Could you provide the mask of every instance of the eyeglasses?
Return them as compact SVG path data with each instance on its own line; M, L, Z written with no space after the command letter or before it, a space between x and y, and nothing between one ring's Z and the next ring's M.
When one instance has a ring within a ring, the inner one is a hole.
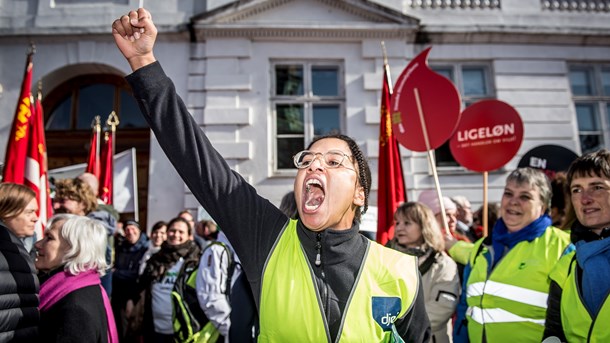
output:
M355 169L342 165L346 157L351 159L352 157L339 150L331 150L324 153L315 153L311 151L305 150L300 152L293 156L293 161L295 166L299 169L304 169L310 166L315 160L318 156L322 157L321 161L325 167L330 168L338 168L342 166L348 169L354 170Z

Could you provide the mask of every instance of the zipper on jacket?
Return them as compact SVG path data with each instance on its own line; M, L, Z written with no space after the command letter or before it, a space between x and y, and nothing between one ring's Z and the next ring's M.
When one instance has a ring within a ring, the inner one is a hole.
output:
M322 266L321 265L321 233L317 233L316 236L316 250L317 252L315 261L315 265L318 267Z
M329 285L327 283L325 279L325 274L324 269L321 262L321 246L322 234L317 232L316 237L316 254L315 263L316 267L320 268L320 274L322 282L321 281L320 293L321 303L322 303L324 315L326 319L326 322L328 322L329 317L330 299L328 295L329 294L328 289Z
M317 232L316 237L316 248L317 252L316 256L315 265L320 268L321 274L322 279L325 280L325 272L323 266L322 268L321 255L321 245L322 234Z

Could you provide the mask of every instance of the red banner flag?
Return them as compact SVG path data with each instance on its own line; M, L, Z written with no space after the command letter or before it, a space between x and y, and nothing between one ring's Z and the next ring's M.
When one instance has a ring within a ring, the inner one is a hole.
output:
M27 57L25 72L15 116L8 141L6 150L3 174L3 182L11 182L19 184L24 184L24 180L26 161L26 153L28 148L30 120L33 110L31 87L33 64L33 53L29 53Z
M388 64L384 62L384 67L383 84L381 102L381 111L378 172L378 221L376 239L378 243L385 245L387 241L394 237L394 213L399 205L406 200L401 159L398 144L392 130L392 124L390 110L391 84Z
M114 157L113 148L113 135L107 131L105 135L103 150L102 153L102 168L100 178L100 184L99 195L102 201L107 204L113 204L113 176L114 166L113 155Z
M100 134L101 130L100 117L96 116L94 120L92 135L90 143L89 156L88 154L87 166L85 172L90 173L96 176L99 181L100 177L101 168L100 155Z
M11 182L28 186L35 192L39 208L38 214L39 220L36 225L36 237L41 238L48 219L52 214L52 208L49 190L47 171L46 146L44 132L44 117L39 94L35 102L32 96L31 89L33 66L33 52L28 54L25 73L20 96L7 147L4 171L3 182Z
M52 216L52 206L49 189L48 178L47 153L44 131L44 115L40 101L40 94L39 92L34 108L31 119L30 132L30 139L28 147L25 170L25 184L36 192L39 209L38 215L39 220L36 224L36 233L38 238L41 238L47 223L47 219Z

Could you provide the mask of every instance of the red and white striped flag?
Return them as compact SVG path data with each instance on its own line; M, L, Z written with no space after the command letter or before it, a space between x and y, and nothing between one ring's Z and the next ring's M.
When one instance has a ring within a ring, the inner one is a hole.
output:
M28 186L36 193L39 207L39 220L36 226L37 237L41 238L48 219L52 214L52 210L47 173L47 154L44 130L44 116L40 100L40 92L35 102L31 92L31 85L33 69L33 53L29 53L27 58L26 67L21 93L7 147L3 178L3 182L11 182Z

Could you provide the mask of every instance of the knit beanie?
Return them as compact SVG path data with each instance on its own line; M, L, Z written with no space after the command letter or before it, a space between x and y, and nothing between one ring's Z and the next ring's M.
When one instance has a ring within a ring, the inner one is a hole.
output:
M436 190L425 190L419 194L418 202L419 202L429 207L435 215L441 212L441 208ZM456 205L450 198L443 196L443 203L445 210L458 210Z

